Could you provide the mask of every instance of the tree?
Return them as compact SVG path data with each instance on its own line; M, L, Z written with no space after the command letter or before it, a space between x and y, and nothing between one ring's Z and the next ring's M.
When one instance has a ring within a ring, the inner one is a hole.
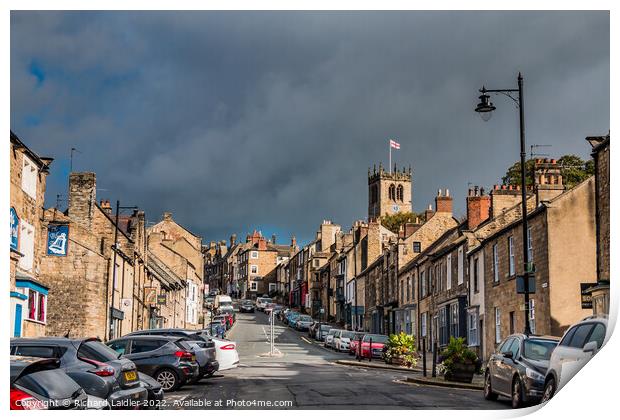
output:
M424 222L425 218L424 213L406 212L399 212L392 215L386 215L381 217L381 224L386 228L395 233L398 233L401 226L408 222L415 223L417 217L420 222Z
M563 182L566 187L570 189L590 176L594 174L594 165L592 159L585 161L578 156L574 155L566 155L558 159L558 163L561 167L561 174L563 178ZM517 162L507 169L506 175L502 178L503 185L521 185L520 162ZM533 179L535 159L530 159L526 161L526 185L533 185Z

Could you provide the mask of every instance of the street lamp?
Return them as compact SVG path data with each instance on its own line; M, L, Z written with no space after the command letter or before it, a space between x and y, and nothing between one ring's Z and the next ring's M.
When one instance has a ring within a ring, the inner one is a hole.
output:
M498 93L506 96L513 100L519 109L520 127L520 149L522 206L522 214L523 220L522 224L524 268L523 272L524 286L524 299L525 307L524 311L525 319L525 334L530 336L531 332L529 317L529 276L532 270L528 248L527 197L525 171L525 160L526 156L525 149L524 117L523 98L523 77L519 71L517 81L518 89L486 89L484 86L478 91L482 94L479 96L480 102L474 110L479 113L484 121L488 121L492 113L496 108L490 100L490 96L486 93ZM518 96L518 99L512 96L515 92Z

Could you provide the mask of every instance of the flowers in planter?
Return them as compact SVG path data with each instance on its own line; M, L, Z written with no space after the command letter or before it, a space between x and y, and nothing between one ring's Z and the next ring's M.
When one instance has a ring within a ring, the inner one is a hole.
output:
M455 371L464 369L471 370L473 372L479 373L481 369L481 362L476 353L465 345L465 341L463 337L456 338L454 337L450 337L450 341L447 347L442 352L440 356L440 364L437 368L439 373L445 376L451 376L457 372Z
M390 364L395 363L403 365L407 367L414 367L417 365L418 357L415 347L415 339L413 335L409 335L403 332L396 334L391 334L388 339L384 353L384 361Z

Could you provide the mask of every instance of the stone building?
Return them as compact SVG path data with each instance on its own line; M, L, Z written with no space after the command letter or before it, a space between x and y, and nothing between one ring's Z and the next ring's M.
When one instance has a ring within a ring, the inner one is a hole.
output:
M96 197L96 176L93 172L70 173L68 208L64 213L55 208L45 210L41 221L48 240L43 245L54 252L45 252L41 261L41 276L50 288L49 297L48 322L46 328L46 335L96 336L106 340L147 326L149 306L144 301L144 287L148 281L145 221L144 212L135 210L131 216L119 217L118 224L112 213L110 202L105 200L98 204ZM64 250L59 244L66 240Z
M378 170L374 167L372 172L368 169L368 184L369 188L368 203L368 212L369 220L380 218L382 216L402 212L411 212L412 208L412 176L411 167L407 172L403 167L403 171L397 170L395 166L393 171L386 171L380 163Z
M197 328L204 325L203 309L204 271L204 257L202 253L201 238L194 234L174 220L170 212L165 212L161 221L148 228L148 247L151 252L185 282L185 287L183 291L176 291L171 294L173 305L172 321L175 327L188 328Z
M46 250L46 232L42 225L44 203L47 177L52 158L41 157L29 148L11 131L10 136L10 234L11 238L10 249L10 334L15 337L26 336L42 336L49 321L48 310L49 285L40 275L41 260Z
M610 153L609 149L610 135L602 136L586 137L592 148L591 154L594 160L595 172L595 195L596 217L597 257L597 271L596 284L586 291L591 295L594 314L609 314L609 292L610 270Z
M224 240L218 242L212 241L207 245L202 245L202 251L204 258L204 281L206 288L210 291L220 291L230 293L227 278L225 278L226 271L225 257L228 253L228 247L226 241Z

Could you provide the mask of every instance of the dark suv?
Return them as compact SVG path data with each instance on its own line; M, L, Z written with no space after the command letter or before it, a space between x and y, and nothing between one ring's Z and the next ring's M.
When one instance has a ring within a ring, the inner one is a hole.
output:
M215 343L207 337L202 336L195 331L182 329L171 328L169 329L153 329L136 331L128 334L123 337L142 336L155 335L171 337L177 337L184 338L190 342L191 350L195 353L199 368L199 374L195 381L197 381L204 377L211 377L219 368L219 364L216 358L216 354Z
M193 381L199 374L199 367L195 359L195 355L187 345L187 341L183 338L167 336L149 335L145 336L127 336L110 341L106 344L120 356L134 362L138 370L156 379L161 385L164 391L172 391L177 389L185 383Z
M111 349L95 338L85 339L73 339L57 337L45 337L41 338L19 338L11 339L10 355L52 358L60 359L60 366L67 374L71 378L89 394L107 400L112 409L121 409L136 408L143 405L147 398L147 391L141 384L135 364L131 360L118 358ZM105 364L101 359L108 360Z

